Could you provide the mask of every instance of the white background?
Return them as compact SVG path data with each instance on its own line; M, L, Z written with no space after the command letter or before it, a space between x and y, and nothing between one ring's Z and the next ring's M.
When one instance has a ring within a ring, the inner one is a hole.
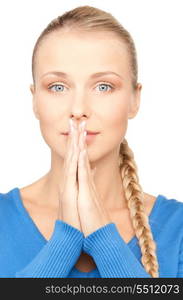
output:
M183 151L182 133L183 127L183 22L182 14L183 10L183 1L175 0L125 0L101 1L97 0L84 1L78 0L63 1L59 0L45 1L14 1L7 0L0 3L0 192L4 194L15 187L22 187L30 184L44 175L50 169L50 150L40 134L39 121L35 118L32 108L32 97L29 87L32 82L31 67L31 58L34 45L41 32L51 20L66 11L81 5L91 5L110 12L131 34L135 42L138 57L139 73L139 81L143 86L140 110L135 118L129 121L128 130L126 136L130 146L134 152L139 171L140 182L144 191L155 196L162 194L169 198L173 198L183 201L182 183Z

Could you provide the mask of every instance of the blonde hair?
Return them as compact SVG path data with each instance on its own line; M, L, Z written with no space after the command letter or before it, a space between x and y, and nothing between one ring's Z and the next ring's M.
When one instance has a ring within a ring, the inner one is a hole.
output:
M139 182L137 166L134 159L134 155L128 144L125 137L120 145L119 156L120 161L119 165L125 196L129 210L135 234L138 239L142 254L141 261L146 271L153 277L159 277L158 270L158 263L156 253L156 244L153 238L148 218L145 212L144 205L144 195ZM52 20L42 32L37 41L34 47L32 58L32 75L34 80L35 75L36 53L38 48L45 37L54 31L62 29L67 29L76 31L89 32L101 31L112 32L124 42L127 48L129 58L132 81L132 86L135 91L137 84L137 74L138 72L136 51L133 39L129 33L111 14L97 8L89 6L81 6L73 9L74 10L67 11L62 15Z

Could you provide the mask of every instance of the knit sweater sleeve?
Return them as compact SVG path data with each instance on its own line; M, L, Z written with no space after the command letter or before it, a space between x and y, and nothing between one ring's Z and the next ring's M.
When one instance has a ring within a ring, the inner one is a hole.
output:
M178 272L176 277L179 278L183 278L183 240L182 238L181 245L179 252L178 267Z
M135 256L129 247L124 241L120 235L115 224L114 223L110 223L100 228L86 237L85 236L83 247L83 251L92 256L96 264L100 274L102 278L150 278L151 276L147 273L142 265Z
M50 239L43 247L40 251L30 263L24 268L16 273L16 278L22 278L26 277L35 278L55 278L59 277L62 278L66 278L79 257L82 250L83 240L84 236L83 233L74 227L61 220L56 220L54 230L52 235Z

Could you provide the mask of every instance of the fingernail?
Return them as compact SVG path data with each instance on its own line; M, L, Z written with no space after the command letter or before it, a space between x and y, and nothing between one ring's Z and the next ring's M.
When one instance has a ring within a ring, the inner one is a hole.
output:
M70 126L70 130L72 134L74 130L73 121L72 119L69 119Z
M84 157L86 154L86 149L84 149L82 151Z
M82 121L79 125L80 129L83 129L85 127L86 123L86 121Z

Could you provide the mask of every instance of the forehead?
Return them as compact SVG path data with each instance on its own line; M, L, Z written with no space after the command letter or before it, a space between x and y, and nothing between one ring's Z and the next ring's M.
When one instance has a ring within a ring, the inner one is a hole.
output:
M125 43L112 33L106 32L87 33L61 32L53 32L44 38L41 43L36 55L36 72L38 76L50 71L59 69L69 73L75 72L80 74L82 73L84 77L89 73L99 72L107 69L119 73L124 76L129 76L129 57Z

